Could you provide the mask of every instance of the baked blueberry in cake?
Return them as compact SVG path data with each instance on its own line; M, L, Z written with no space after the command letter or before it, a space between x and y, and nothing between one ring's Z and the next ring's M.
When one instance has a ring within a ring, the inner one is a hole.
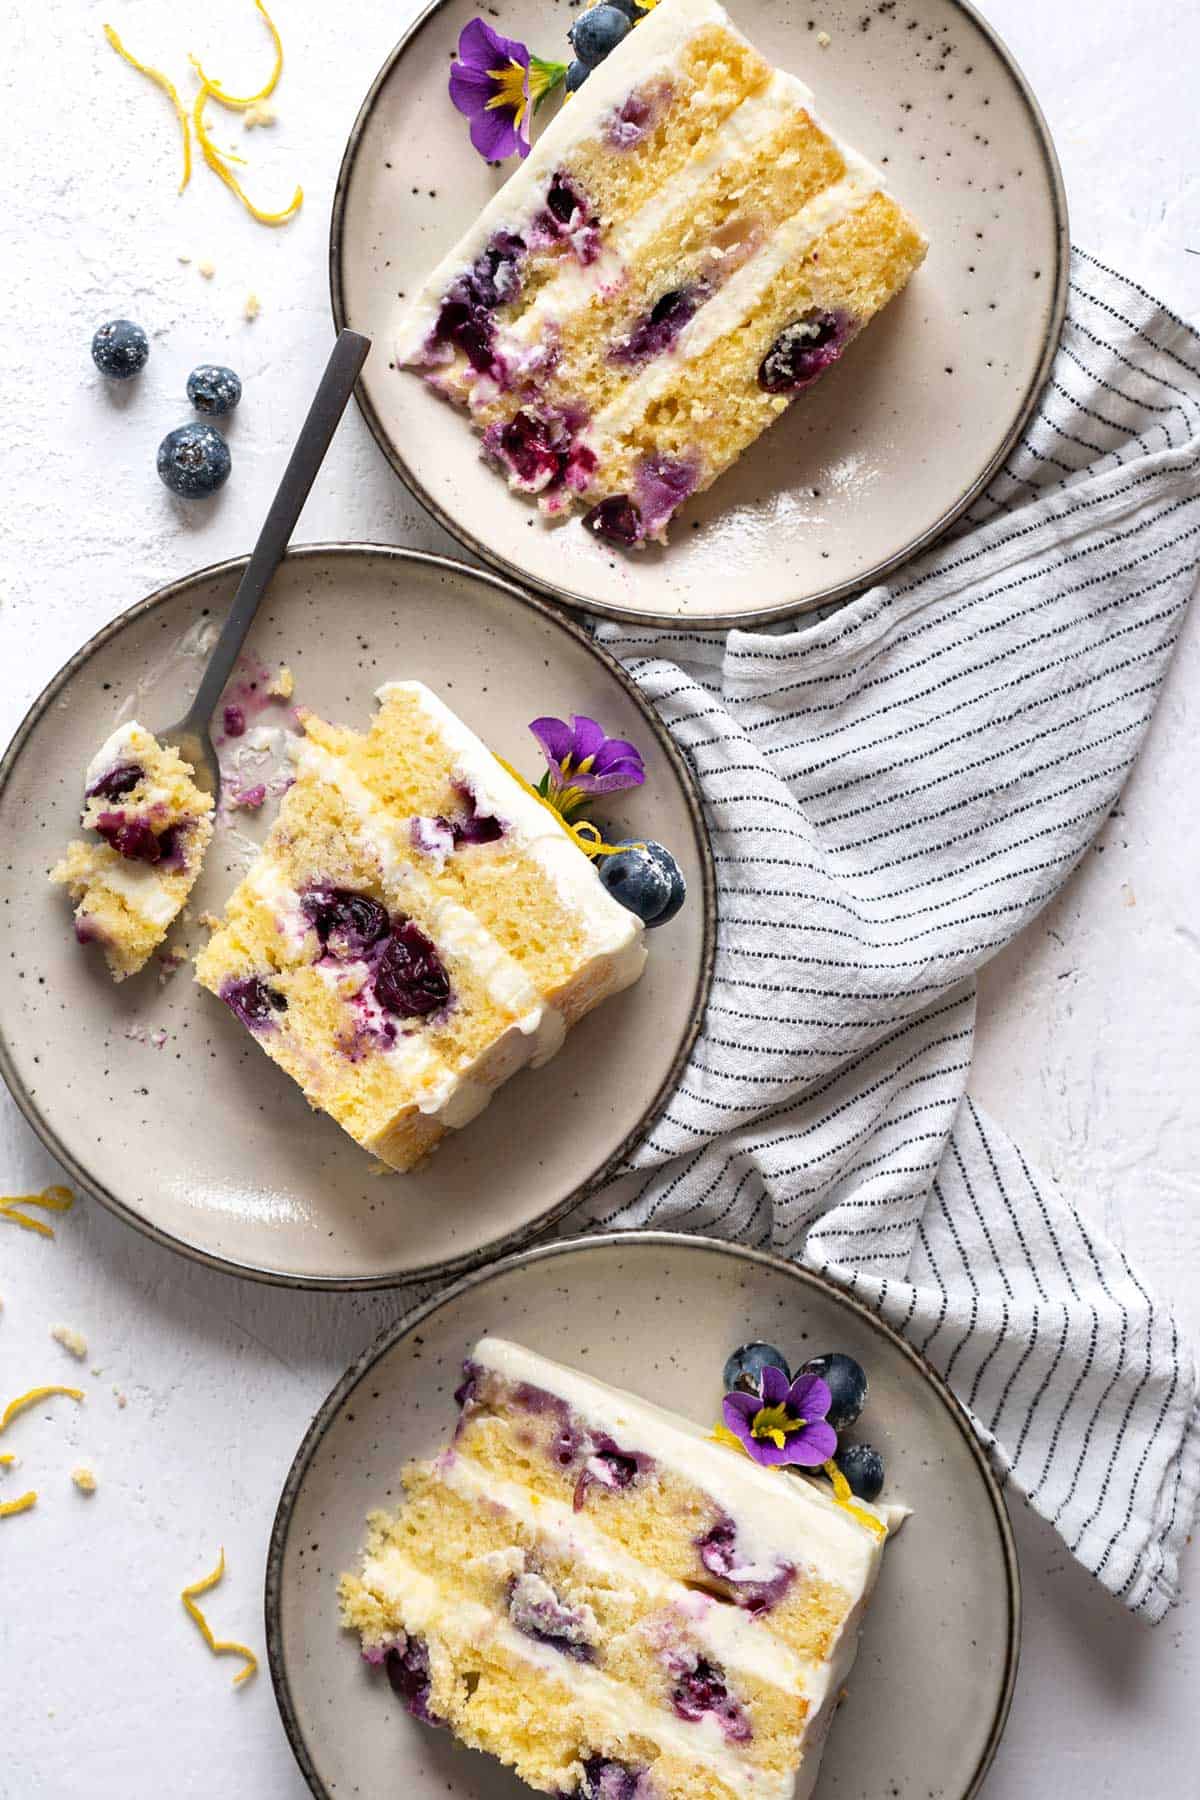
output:
M373 1514L361 1567L340 1582L343 1618L411 1713L502 1760L539 1792L587 1800L800 1800L812 1790L827 1729L856 1653L859 1627L892 1523L903 1513L850 1498L843 1476L830 1483L782 1468L788 1459L833 1473L834 1431L825 1418L832 1394L818 1375L755 1366L756 1388L726 1397L726 1416L740 1430L713 1434L683 1417L501 1339L478 1342L465 1368L457 1430L439 1456L406 1469L400 1509Z
M81 943L99 943L114 979L120 981L140 970L163 939L191 892L212 834L212 797L196 788L192 767L172 748L161 744L135 720L116 728L87 769L81 825L94 835L71 843L64 858L51 870L50 881L66 886L75 905L75 933Z
M468 1124L519 1067L546 1062L582 1015L638 978L645 962L642 921L607 892L590 860L558 814L504 766L434 693L420 682L396 682L379 690L379 710L365 735L306 714L292 782L257 861L227 902L222 922L195 964L198 981L224 1002L270 1058L298 1082L311 1105L328 1113L364 1148L397 1171L412 1168L451 1129Z
M874 169L820 120L811 91L794 76L773 69L737 30L717 0L661 0L586 76L514 174L404 308L396 326L397 363L422 374L446 398L467 411L489 457L515 490L534 496L547 516L584 508L584 523L596 537L627 549L663 538L679 506L715 481L770 424L843 356L869 321L902 289L925 255L926 238Z

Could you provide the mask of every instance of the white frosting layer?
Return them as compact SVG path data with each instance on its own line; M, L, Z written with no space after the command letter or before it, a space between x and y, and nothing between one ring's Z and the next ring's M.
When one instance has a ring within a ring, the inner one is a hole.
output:
M150 864L122 858L104 856L97 850L87 877L90 881L108 888L119 894L127 906L141 918L156 927L164 928L172 922L183 902L182 894L172 893Z
M736 1793L764 1800L789 1800L794 1783L754 1767L725 1737L717 1720L709 1713L697 1722L686 1721L640 1697L632 1688L583 1663L566 1660L560 1652L521 1633L510 1622L477 1603L457 1597L445 1598L435 1581L393 1548L364 1564L363 1583L399 1613L406 1631L465 1649L490 1643L556 1681L568 1685L602 1728L643 1735L686 1763L706 1765Z
M865 1527L814 1484L764 1468L712 1439L710 1429L504 1340L485 1337L475 1348L472 1360L509 1381L537 1386L561 1398L580 1419L612 1436L624 1452L643 1454L704 1490L737 1527L738 1574L744 1579L767 1580L777 1574L780 1560L803 1566L842 1586L853 1598L870 1589L878 1569L885 1539ZM886 1525L886 1518L880 1509L856 1502Z
M542 208L548 182L573 147L594 135L599 122L633 91L660 76L669 76L677 63L681 43L704 25L719 24L739 37L718 0L663 0L590 75L585 86L572 96L538 138L527 157L402 310L396 325L396 358L401 364L417 360L436 320L441 299L456 277L475 261L496 231L521 232Z
M415 700L432 721L447 751L456 778L462 780L474 794L480 811L499 817L509 829L514 844L535 861L564 906L571 910L582 930L589 954L614 959L614 991L629 985L640 975L645 961L644 928L640 920L608 895L593 866L548 809L530 795L504 770L479 738L425 685L416 681L385 684L376 696L383 703L391 692L402 692Z

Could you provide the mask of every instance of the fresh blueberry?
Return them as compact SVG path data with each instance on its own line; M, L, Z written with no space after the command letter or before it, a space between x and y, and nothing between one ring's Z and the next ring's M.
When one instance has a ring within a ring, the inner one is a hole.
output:
M110 378L123 381L137 375L146 364L151 349L145 331L138 325L126 319L116 319L101 325L94 335L91 348L93 360L101 373Z
M858 1362L846 1354L834 1352L809 1359L798 1373L818 1376L828 1385L832 1397L827 1420L836 1432L845 1430L857 1421L867 1401L868 1385L866 1373Z
M882 1455L868 1443L852 1443L840 1448L834 1459L855 1497L869 1502L877 1499L883 1488L885 1479L885 1468Z
M231 468L231 456L225 440L213 426L202 423L189 423L167 434L157 452L157 469L161 480L173 493L186 498L206 497L215 493L228 478Z
M601 882L618 902L639 917L649 929L666 923L677 914L687 894L684 879L671 853L662 845L651 841L643 844L625 841L613 855L600 860L599 871Z
M232 369L217 365L200 365L192 371L187 380L187 396L194 408L207 417L221 416L235 409L241 399L242 385L239 377Z
M586 80L590 70L582 61L575 59L569 64L565 79L566 90L570 93L576 92Z
M603 61L629 33L632 28L630 17L615 5L604 3L594 7L580 16L568 32L577 59L591 69Z
M763 1370L767 1367L774 1367L790 1378L789 1365L781 1352L772 1345L762 1342L752 1342L735 1349L725 1364L723 1379L726 1392L739 1391L758 1395Z

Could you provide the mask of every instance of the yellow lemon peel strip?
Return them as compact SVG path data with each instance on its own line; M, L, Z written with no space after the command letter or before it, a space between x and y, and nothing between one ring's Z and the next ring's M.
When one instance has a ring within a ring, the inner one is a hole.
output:
M55 1396L67 1396L78 1402L84 1401L84 1393L80 1389L53 1384L34 1388L12 1400L0 1416L0 1433L7 1429L12 1420L22 1412L47 1398Z
M53 1227L42 1221L30 1217L18 1208L30 1206L57 1213L64 1213L70 1210L74 1203L74 1197L70 1190L61 1185L49 1186L39 1194L0 1196L0 1221L7 1220L23 1228L51 1238L55 1236Z
M854 1504L852 1493L847 1480L834 1461L830 1460L821 1466L833 1485L835 1501L860 1523L878 1537L886 1536L887 1528L883 1521L870 1512Z
M115 30L105 23L102 28L111 47L124 61L159 87L169 98L175 111L182 135L183 157L183 171L178 191L182 192L190 181L192 166L191 140L187 114L175 86L162 71L143 63L129 52Z
M517 784L555 818L584 854L593 860L598 857L616 854L620 846L607 845L599 830L592 822L585 820L572 823L564 818L561 812L511 765L503 758L493 752L494 759Z
M255 219L261 223L275 226L287 223L299 209L303 201L303 189L298 184L288 206L277 212L268 212L258 207L246 194L232 172L227 161L212 139L204 119L205 108L214 91L203 80L193 106L192 121L204 160L213 171L235 195Z
M248 96L235 96L225 91L218 82L209 77L195 56L190 59L202 84L213 98L229 109L244 110L266 99L273 93L282 72L284 58L282 42L279 32L261 0L254 1L272 39L275 53L275 64L266 85L256 93Z
M17 1499L10 1502L0 1503L0 1518L12 1516L28 1511L36 1504L38 1496L36 1491L31 1490Z
M5 1467L10 1466L16 1461L15 1453L5 1453L0 1456L0 1465Z
M217 1640L196 1602L197 1598L210 1590L220 1582L225 1572L224 1550L222 1546L218 1564L211 1574L183 1589L181 1596L184 1607L200 1631L208 1647L213 1654L233 1653L243 1657L248 1665L233 1678L233 1686L240 1685L257 1673L258 1660L254 1652L244 1645L233 1641Z

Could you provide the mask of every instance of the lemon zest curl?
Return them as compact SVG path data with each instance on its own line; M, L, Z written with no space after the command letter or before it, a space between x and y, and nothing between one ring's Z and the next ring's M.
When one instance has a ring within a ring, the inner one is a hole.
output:
M887 1536L887 1525L873 1513L854 1504L851 1489L845 1476L834 1461L828 1460L821 1466L833 1485L835 1502L876 1536L881 1538Z
M225 1555L222 1547L217 1565L211 1574L184 1588L180 1596L185 1609L200 1631L210 1651L216 1655L230 1653L244 1657L247 1665L233 1679L233 1686L239 1686L258 1672L258 1660L254 1652L239 1642L217 1639L196 1602L197 1598L217 1585L223 1578L225 1571Z
M84 1401L84 1393L81 1389L55 1384L36 1387L13 1399L0 1416L0 1433L7 1429L12 1420L25 1410L37 1404L43 1399L59 1395L69 1397L78 1402Z
M0 1196L0 1221L7 1221L44 1236L54 1238L55 1234L53 1227L43 1221L30 1217L19 1208L30 1206L57 1213L64 1213L70 1210L74 1203L74 1196L66 1186L56 1185L46 1188L39 1194Z
M249 213L260 223L277 226L287 223L299 209L303 202L303 188L298 184L291 200L285 208L274 212L264 210L251 200L234 175L227 161L211 137L204 116L208 100L213 96L213 90L203 81L193 105L192 121L201 152L207 165L237 197Z
M38 1496L36 1491L31 1490L14 1501L0 1503L0 1518L13 1516L29 1510L36 1504Z
M274 67L265 85L256 93L246 96L236 96L225 91L216 80L209 77L195 56L191 56L190 60L202 84L213 98L226 107L233 110L244 110L266 99L274 92L283 69L284 55L280 33L261 0L254 1L272 39L275 53Z
M183 171L178 190L181 194L189 183L192 170L191 139L186 111L175 86L163 72L140 61L127 49L113 27L105 23L102 28L109 44L124 61L159 87L170 99L181 130L183 154Z

